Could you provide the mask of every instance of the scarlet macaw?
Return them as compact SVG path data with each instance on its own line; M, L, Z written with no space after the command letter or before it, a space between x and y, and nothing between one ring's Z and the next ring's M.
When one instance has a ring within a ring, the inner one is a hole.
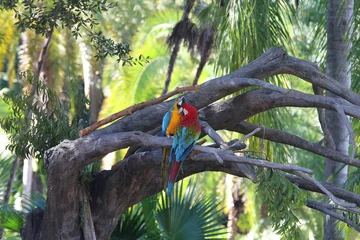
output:
M200 125L198 119L198 113L196 109L192 106L188 104L183 103L181 108L178 110L182 113L183 117L175 133L173 142L172 147L170 153L170 162L171 166L170 175L168 181L168 195L170 196L175 182L180 169L185 159L190 153L199 138L201 131Z
M174 103L169 111L167 111L163 118L162 125L162 136L166 136L169 137L174 135L176 130L179 125L182 118L182 116L179 110L185 101L184 97L180 97L182 98L177 99ZM167 159L169 155L169 148L164 148L163 151L163 155L161 171L160 183L161 187L167 186L166 185L167 173L169 164Z

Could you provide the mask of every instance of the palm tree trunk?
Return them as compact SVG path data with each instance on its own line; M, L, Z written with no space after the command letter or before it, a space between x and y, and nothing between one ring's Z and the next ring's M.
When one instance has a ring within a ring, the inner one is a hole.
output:
M168 91L168 90L170 83L172 74L174 67L174 66L178 53L180 49L180 44L182 40L183 39L177 38L173 48L172 51L168 68L167 75L164 88L163 87L162 95L166 94Z
M94 67L91 62L92 56L92 51L90 46L83 41L81 41L80 44L81 59L82 61L85 90L85 94L89 97L90 101L89 116L89 125L97 121L100 110L103 102L104 96L102 90L102 81L100 71L95 71Z
M352 31L351 26L351 18L353 14L354 1L352 0L345 1L339 0L328 0L328 7L327 40L327 57L326 55L327 64L326 73L350 89L351 78L350 69L351 65L348 60L349 52L351 48L351 42L349 36L351 36ZM348 155L349 139L349 135L345 125L341 118L336 112L332 111L326 110L325 117L327 127L332 137L336 150L344 154ZM337 186L343 184L347 179L348 167L329 159L325 159L324 173L325 181L336 172L337 174L332 182ZM334 218L325 217L324 226L324 239L341 239L343 234L336 229L336 223ZM327 92L327 96L337 97L333 93Z

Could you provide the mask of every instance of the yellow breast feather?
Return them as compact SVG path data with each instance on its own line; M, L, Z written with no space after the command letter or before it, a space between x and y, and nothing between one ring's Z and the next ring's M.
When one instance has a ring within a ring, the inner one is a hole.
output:
M166 131L166 135L174 135L175 131L181 120L181 116L178 112L178 110L176 106L175 109L172 111L171 112L172 115L167 129Z

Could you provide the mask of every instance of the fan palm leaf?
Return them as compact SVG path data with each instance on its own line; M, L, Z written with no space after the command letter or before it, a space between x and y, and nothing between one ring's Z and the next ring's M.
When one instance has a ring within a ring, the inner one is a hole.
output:
M173 193L170 198L166 197L165 194L161 194L158 210L156 216L161 232L163 238L176 240L179 239L219 239L225 233L225 229L221 226L222 218L221 210L218 210L218 203L214 202L212 198L208 197L203 194L197 194L194 186L190 184L184 189L181 185L177 184Z
M146 235L145 222L144 215L143 217L141 206L139 205L134 205L136 206L132 207L120 217L119 222L115 229L110 238L112 240L129 240L144 239Z

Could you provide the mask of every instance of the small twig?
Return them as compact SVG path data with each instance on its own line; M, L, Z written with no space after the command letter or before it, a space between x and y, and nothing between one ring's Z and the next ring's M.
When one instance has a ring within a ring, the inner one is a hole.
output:
M131 106L121 111L111 115L110 116L99 121L83 129L79 132L80 137L84 136L102 126L115 120L124 116L129 115L148 106L150 106L164 101L170 97L175 95L181 93L189 91L194 91L198 92L199 91L199 87L198 85L196 86L189 86L178 88L177 88L173 91L163 95L157 98Z
M255 129L251 132L247 134L242 138L227 148L231 148L241 143L245 140L251 136L255 135L255 134L261 130L261 128L257 128Z
M324 194L325 194L335 203L347 209L350 208L353 212L355 207L356 209L356 204L352 203L348 203L340 201L337 197L336 197L324 186L318 181L315 179L303 173L298 171L294 171L293 173L298 176L303 178L311 182L317 186L318 188L322 190ZM360 211L356 210L356 212L360 213Z
M311 200L307 200L307 201L306 205L310 208L317 210L324 213L341 221L349 225L359 232L360 232L360 226L343 216L335 212L330 210L330 208L335 207L333 206L334 205L317 202Z

